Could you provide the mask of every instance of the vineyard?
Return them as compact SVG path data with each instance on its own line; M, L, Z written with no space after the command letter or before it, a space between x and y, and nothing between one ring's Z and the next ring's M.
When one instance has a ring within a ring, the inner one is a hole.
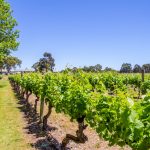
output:
M62 1L49 0L43 1L30 1L0 0L0 150L86 150L150 150L150 64L149 60L150 50L149 38L150 32L149 27L150 1L115 1L110 0L106 1L99 0L95 1L68 0ZM19 22L15 19L18 18ZM21 51L16 53L17 50Z
M39 73L31 73L11 75L9 77L11 83L17 93L21 96L26 98L26 107L30 106L29 105L29 98L31 94L34 94L36 97L34 104L34 109L36 113L37 109L37 103L40 103L40 117L39 121L42 125L43 131L47 129L47 121L54 107L57 113L63 113L70 116L71 120L76 120L78 124L78 129L75 136L68 134L65 137L62 142L62 150L66 147L70 140L77 141L81 143L85 143L89 138L84 134L84 131L88 125L94 129L98 134L112 145L116 144L122 147L128 144L132 149L139 150L146 150L150 148L150 131L149 133L150 125L149 127L150 121L150 92L149 94L150 86L150 78L149 74L145 74L145 81L142 81L141 74L129 74L107 73L86 73L80 70L72 72L66 70L66 71L59 73L54 73L50 72L43 75ZM43 113L45 108L45 103L47 104L48 110L47 114L44 117Z

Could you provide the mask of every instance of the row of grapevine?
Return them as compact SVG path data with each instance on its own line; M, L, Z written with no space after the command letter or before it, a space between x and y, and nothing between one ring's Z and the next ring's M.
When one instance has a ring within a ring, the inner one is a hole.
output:
M60 113L62 112L68 115L73 119L75 119L78 123L79 128L76 133L78 137L74 138L74 139L80 142L85 142L87 139L83 132L87 125L83 124L85 120L92 128L96 130L98 134L113 145L117 144L121 146L128 145L134 149L138 149L145 150L150 148L150 134L149 130L150 126L150 96L148 95L142 100L138 102L134 102L131 98L128 97L127 90L127 85L132 83L136 87L141 88L141 80L136 77L127 77L121 75L101 74L84 73L80 71L73 73L68 71L61 73L49 73L42 75L37 73L25 74L22 77L20 74L16 75L13 75L9 77L15 89L22 95L26 94L27 101L31 94L35 94L40 102L40 119L43 123L43 129L46 129L47 124L47 120L50 114L53 106L55 108L56 112ZM43 118L43 111L45 101L48 105L48 112ZM64 139L61 145L66 146L68 141L66 139L72 138L70 135L66 135L65 141ZM113 95L108 93L113 90Z

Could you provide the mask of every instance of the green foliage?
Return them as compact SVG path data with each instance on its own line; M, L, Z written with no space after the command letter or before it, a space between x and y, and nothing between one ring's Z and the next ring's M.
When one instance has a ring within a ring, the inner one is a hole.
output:
M123 91L126 92L127 91L127 87L124 85L123 80L120 76L119 78L117 73L104 73L102 76L102 80L104 84L108 90L108 91L117 93L118 89L119 91Z
M95 128L95 129L99 134L100 136L109 141L111 145L117 144L121 146L123 146L127 144L136 149L136 148L140 147L140 141L143 140L143 129L144 125L140 119L139 118L138 112L135 111L133 107L133 103L131 103L123 94L116 97L106 96L100 95L97 99L97 101L92 102L90 106L89 114L87 116L87 120L91 126Z
M141 86L141 88L142 94L146 94L149 89L150 91L150 80L146 80L148 81L143 82Z
M103 77L95 74L87 74L87 76L91 85L92 85L92 89L93 91L96 90L98 92L104 93L105 92L107 87L103 84L105 84L105 81L101 79L103 79Z
M7 56L9 54L11 50L16 50L16 48L17 48L19 44L16 40L18 38L19 34L18 30L15 30L15 28L17 24L16 20L12 17L12 11L9 4L4 0L0 0L0 61L6 53Z
M18 62L16 57L9 56L11 52L12 51L17 49L19 45L18 41L17 43L17 39L19 36L19 31L14 28L17 26L17 22L16 21L13 17L12 15L12 11L10 7L9 3L4 0L0 0L0 70L1 70L5 68L8 70L8 73L12 67L16 67L14 66L19 63L19 64L22 62ZM14 65L14 61L15 59L15 63Z
M133 85L137 88L140 88L141 86L142 81L140 77L136 75L132 75L134 76L130 76L128 79L128 84Z

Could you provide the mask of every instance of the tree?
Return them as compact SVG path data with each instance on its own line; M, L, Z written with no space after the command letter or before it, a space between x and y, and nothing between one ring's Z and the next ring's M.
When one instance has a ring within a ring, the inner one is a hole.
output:
M85 66L82 68L84 70L82 71L89 72L89 67Z
M32 68L36 69L34 70L37 71L42 72L53 71L55 65L54 61L55 61L51 54L52 53L48 53L46 51L43 55L44 57L39 60L39 61L34 64L33 64Z
M133 69L133 72L136 73L140 73L142 69L140 65L136 64Z
M108 67L107 67L103 70L107 72L108 71L114 71L115 73L116 70L112 68Z
M22 62L21 60L16 57L11 56L7 56L4 61L4 65L3 65L5 69L6 69L9 74L10 72L10 71L13 67L15 70L16 66L20 66Z
M144 69L145 73L150 73L150 64L143 64L142 69Z
M19 37L19 32L14 28L17 26L17 22L16 21L12 16L12 11L9 4L4 0L0 0L0 60L2 60L6 55L10 54L11 50L16 50L19 44L16 39Z
M102 66L99 64L98 64L94 66L95 70L95 72L100 72L102 70Z
M95 72L95 68L96 67L92 66L87 67L89 68L89 71L94 72Z
M38 69L40 69L39 66L40 68L39 63L40 62L37 62L33 64L32 68L35 69L36 72L41 70Z
M121 73L131 73L132 71L132 67L130 63L123 63L120 70Z
M94 66L88 66L90 67L85 66L81 69L83 69L83 71L87 72L91 72L89 71L94 72L100 72L102 70L102 66L99 64L98 64Z
M42 55L44 56L46 60L46 65L45 63L46 72L48 70L53 71L55 65L54 61L55 61L51 54L52 53L48 53L46 52Z

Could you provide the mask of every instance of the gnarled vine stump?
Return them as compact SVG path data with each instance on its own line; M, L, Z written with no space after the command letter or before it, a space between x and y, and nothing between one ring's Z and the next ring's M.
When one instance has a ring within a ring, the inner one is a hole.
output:
M74 136L69 134L65 135L67 136L63 139L62 144L62 149L66 149L64 148L66 147L70 140L72 140L78 143L84 143L88 140L87 136L82 132L87 128L88 125L84 125L84 120L85 116L81 116L83 117L77 119L78 125L78 130L76 131L76 135L78 136Z

